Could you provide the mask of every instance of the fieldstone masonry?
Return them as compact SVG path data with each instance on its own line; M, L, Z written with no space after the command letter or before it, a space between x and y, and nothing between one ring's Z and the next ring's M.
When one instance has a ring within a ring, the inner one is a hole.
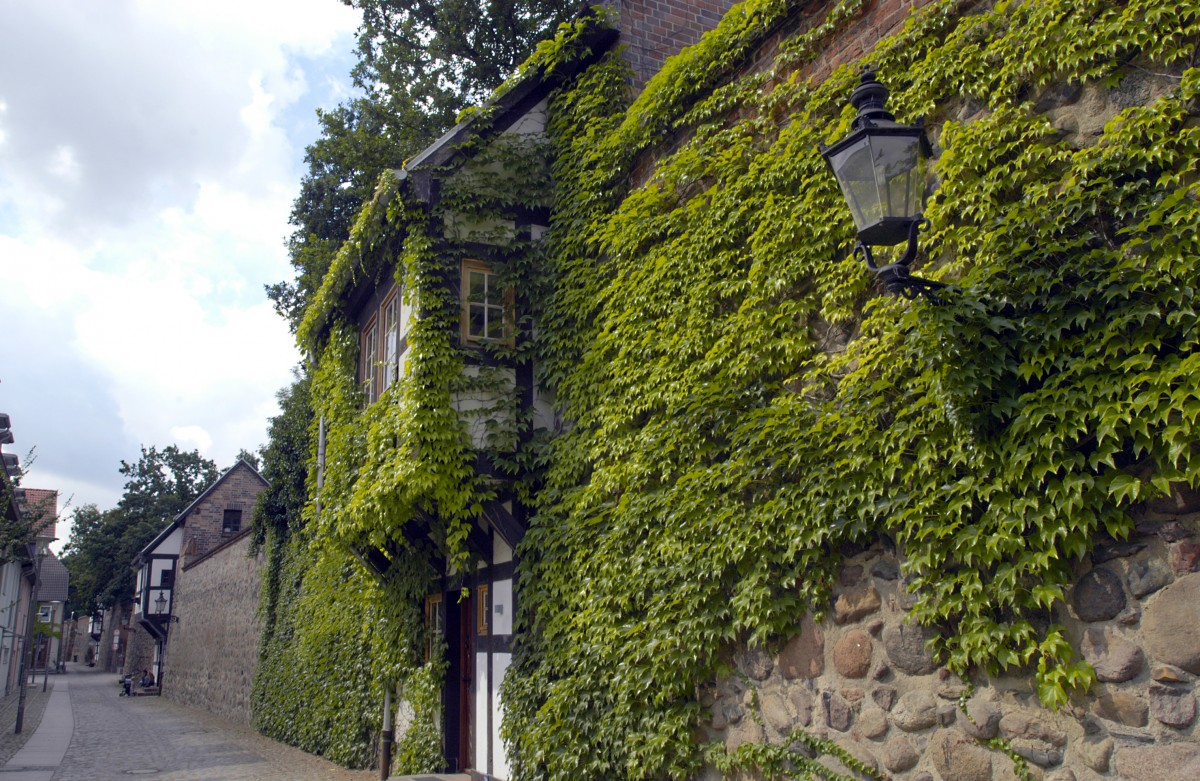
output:
M139 680L143 670L152 671L157 678L158 672L155 663L155 656L156 640L141 626L134 622L128 634L129 639L123 666L123 673L133 675L135 680Z
M179 620L170 625L164 656L161 686L163 696L244 723L249 723L252 685L258 659L258 641L261 634L258 608L264 562L262 555L250 556L249 526L258 497L268 483L249 464L240 460L190 506L182 518L183 549L176 577L172 614ZM241 511L239 530L225 531L225 511Z
M250 535L243 535L185 569L177 580L176 611L179 621L171 626L164 662L162 696L244 723L250 723L250 697L258 660L258 640L262 632L257 611L265 560L262 555L249 556Z
M1174 553L1200 541L1200 498L1181 490L1169 501L1148 506L1138 518L1134 539L1102 545L1080 568L1066 605L1059 606L1052 620L1065 626L1079 654L1095 667L1099 681L1056 713L1040 706L1030 675L976 676L969 698L966 684L937 663L925 646L930 633L905 621L910 598L899 575L902 561L878 548L848 559L823 623L805 617L798 634L780 645L772 656L761 649L739 649L730 657L737 673L708 683L698 695L705 714L698 726L701 739L723 741L730 750L750 741L786 745L788 732L799 727L833 741L889 779L900 781L1008 781L1016 778L1013 759L983 743L999 736L1026 762L1032 777L1049 781L1181 781L1200 778L1200 738L1197 734L1196 682L1200 674L1200 571L1194 557ZM829 767L846 773L839 761L828 759Z

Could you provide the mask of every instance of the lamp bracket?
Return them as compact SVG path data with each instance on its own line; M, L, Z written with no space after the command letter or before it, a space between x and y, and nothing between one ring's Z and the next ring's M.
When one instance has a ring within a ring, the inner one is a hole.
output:
M860 240L855 249L855 256L862 255L868 267L883 284L887 294L900 295L912 301L918 295L922 295L933 304L941 301L936 292L948 287L943 283L925 279L911 275L909 268L917 253L919 231L930 226L930 222L920 215L916 215L910 227L907 246L902 257L896 261L882 266L877 265L869 246Z

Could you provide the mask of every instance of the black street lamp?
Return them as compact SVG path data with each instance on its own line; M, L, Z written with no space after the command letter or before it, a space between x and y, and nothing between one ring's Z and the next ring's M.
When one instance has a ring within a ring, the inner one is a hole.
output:
M858 242L854 254L862 254L868 266L883 283L887 292L911 299L920 294L935 300L934 292L946 285L910 275L909 266L916 256L918 232L930 224L922 215L926 192L926 165L932 150L921 121L912 126L899 124L885 108L889 92L876 78L870 66L866 67L849 101L858 111L849 135L831 146L820 145L820 151L835 175L858 228ZM893 263L877 267L870 246L896 246L906 240L908 244L903 256Z

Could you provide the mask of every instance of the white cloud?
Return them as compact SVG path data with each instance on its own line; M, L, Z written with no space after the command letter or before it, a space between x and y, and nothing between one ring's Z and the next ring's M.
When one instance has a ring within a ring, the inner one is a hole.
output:
M25 484L77 493L77 502L111 506L120 493L119 461L137 459L140 445L180 444L228 466L239 449L263 444L278 389L288 383L298 354L286 327L264 296L263 286L290 275L284 243L290 209L303 171L303 149L319 132L311 110L347 98L356 12L333 0L210 0L205 3L163 3L158 0L110 0L102 4L41 0L35 3L4 2L5 25L0 30L0 271L5 315L0 350L0 410L12 414L20 453L35 445L39 456Z
M203 427L194 425L174 427L169 431L176 444L185 449L196 449L202 452L208 452L211 448L213 440L211 436Z
M58 178L74 183L79 181L81 172L80 165L76 157L75 151L71 146L63 145L53 151L48 169L49 173Z

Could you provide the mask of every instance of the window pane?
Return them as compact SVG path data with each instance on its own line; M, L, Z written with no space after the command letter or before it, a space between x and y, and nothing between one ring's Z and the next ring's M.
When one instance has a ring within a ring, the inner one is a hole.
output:
M499 306L489 306L487 309L488 320L487 325L487 338L500 340L504 338L503 319L503 309Z
M469 308L468 325L468 336L471 338L486 338L486 306L482 304L471 303Z
M851 208L857 228L861 230L882 218L882 211L872 159L870 143L868 139L864 138L833 156L831 162L846 199Z
M885 217L911 217L919 206L911 196L910 182L921 173L920 159L918 154L919 144L917 136L885 136L872 139L875 170L878 178L879 190L883 194Z
M487 274L477 271L470 271L468 276L469 280L469 301L474 302L482 302L486 300L487 290Z
M367 397L367 401L373 401L376 396L376 389L375 380L377 359L377 334L374 319L364 334L361 365L361 378Z

